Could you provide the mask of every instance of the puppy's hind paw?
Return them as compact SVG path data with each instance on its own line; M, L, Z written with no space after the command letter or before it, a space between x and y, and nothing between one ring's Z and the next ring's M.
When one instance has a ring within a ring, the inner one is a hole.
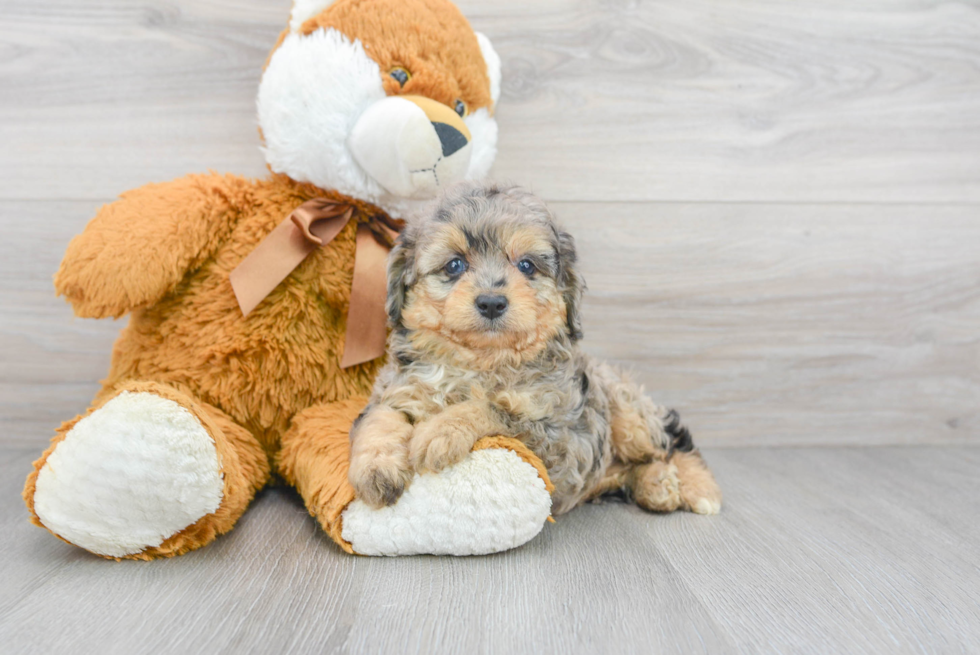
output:
M699 454L695 452L688 453L678 452L671 458L671 462L677 467L680 493L683 508L695 513L705 515L719 514L722 504L722 493L713 475Z
M719 514L721 507L721 502L720 498L714 499L703 497L696 500L691 508L691 511L698 514L707 515Z
M632 482L630 486L633 497L638 506L649 511L660 512L672 512L679 508L682 502L677 474L677 469L674 465L663 462L655 462L639 466L635 469Z

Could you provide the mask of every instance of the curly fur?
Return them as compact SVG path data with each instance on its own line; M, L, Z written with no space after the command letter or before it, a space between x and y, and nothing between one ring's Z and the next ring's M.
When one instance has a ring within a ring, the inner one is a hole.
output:
M555 487L553 511L558 514L602 493L625 491L645 508L662 512L681 508L708 514L719 511L721 494L676 413L656 405L620 371L583 353L577 344L582 335L579 310L584 284L577 271L574 239L562 230L542 201L521 188L466 182L453 188L415 217L401 236L389 260L389 362L379 373L370 404L353 428L350 480L362 499L377 506L395 503L415 471L437 471L462 459L478 438L496 433L521 439L544 463ZM476 305L489 294L506 299L506 310L496 319L481 313ZM452 259L462 259L466 269L458 275L446 268ZM519 270L519 262L530 262L534 270Z

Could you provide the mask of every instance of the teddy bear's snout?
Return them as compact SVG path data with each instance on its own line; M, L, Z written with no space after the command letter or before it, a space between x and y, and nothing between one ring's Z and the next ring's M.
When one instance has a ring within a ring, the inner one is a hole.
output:
M444 157L449 157L467 145L469 141L465 135L453 126L445 123L437 122L433 122L432 124L442 145L442 153Z
M356 161L362 169L387 191L395 195L411 198L431 198L443 187L464 178L469 168L472 149L472 136L466 124L454 110L443 104L423 96L390 96L371 105L356 122L348 140L348 145Z

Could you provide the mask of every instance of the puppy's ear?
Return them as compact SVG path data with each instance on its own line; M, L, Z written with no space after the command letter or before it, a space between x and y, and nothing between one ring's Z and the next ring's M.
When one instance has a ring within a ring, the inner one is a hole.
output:
M395 328L402 327L402 313L408 289L414 282L415 239L407 227L398 237L393 248L388 257L387 278L387 292L386 309L390 327Z
M573 342L583 338L582 327L579 309L585 286L584 281L578 273L577 268L577 255L574 238L566 232L557 229L558 271L558 284L566 309L568 334Z

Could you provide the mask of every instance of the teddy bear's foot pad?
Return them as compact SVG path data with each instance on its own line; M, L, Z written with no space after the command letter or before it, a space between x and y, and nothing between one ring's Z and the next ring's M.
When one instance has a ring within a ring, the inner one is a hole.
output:
M97 554L116 558L134 554L155 546L219 508L223 493L223 480L213 438L193 414L177 403L148 392L123 392L77 423L50 455L38 474L33 509L45 527L64 539Z
M498 552L522 545L539 533L551 513L551 496L537 470L509 449L490 448L473 452L460 463L434 474L416 475L411 484L394 506L374 510L358 499L352 502L344 512L342 535L356 553L364 555L478 555Z

